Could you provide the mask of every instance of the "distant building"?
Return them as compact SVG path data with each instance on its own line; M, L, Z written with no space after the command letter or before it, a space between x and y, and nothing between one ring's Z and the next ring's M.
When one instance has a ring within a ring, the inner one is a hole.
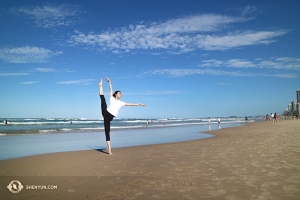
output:
M289 105L288 103L288 108L284 110L284 114L285 113L289 115L296 115L296 114L300 115L300 89L298 90L296 90L296 94L297 100L292 101Z
M299 113L300 115L300 89L296 91L297 101L297 105L296 106L298 115Z
M292 112L292 104L288 104L288 106L287 110L290 112Z
M297 102L295 100L291 102L292 107L291 105L292 109L291 110L293 114L296 110L297 112Z

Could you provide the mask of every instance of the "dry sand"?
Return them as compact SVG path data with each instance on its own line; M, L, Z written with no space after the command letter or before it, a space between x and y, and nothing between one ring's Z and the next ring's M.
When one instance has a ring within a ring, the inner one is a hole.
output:
M268 122L261 122L249 123L245 126L224 129L208 132L217 135L212 138L194 141L114 149L111 157L104 152L95 150L49 154L8 160L0 161L0 199L92 199L193 199L260 200L273 200L300 199L300 120L287 120L276 123ZM6 187L13 180L19 180L24 187L19 193L13 194ZM54 187L54 189L31 189L38 187Z

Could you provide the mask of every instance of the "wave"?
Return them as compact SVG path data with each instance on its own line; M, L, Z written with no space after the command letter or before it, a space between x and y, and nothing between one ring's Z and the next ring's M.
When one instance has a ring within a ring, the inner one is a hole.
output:
M0 132L1 136L16 134L14 135L27 134L68 133L68 132L77 131L85 132L92 131L103 131L104 128L103 123L103 119L91 118L24 118L13 118L7 119L9 124L1 123L1 121L7 120L0 117ZM180 126L189 125L203 125L208 124L208 118L159 118L153 119L131 118L127 118L123 119L117 118L112 121L111 125L111 129L118 130L123 130L145 128L168 127ZM221 118L221 123L244 123L243 118ZM217 118L211 118L210 120L211 124L217 124ZM151 123L147 123L149 119Z
M39 130L39 133L46 133L58 131L54 129L50 130Z

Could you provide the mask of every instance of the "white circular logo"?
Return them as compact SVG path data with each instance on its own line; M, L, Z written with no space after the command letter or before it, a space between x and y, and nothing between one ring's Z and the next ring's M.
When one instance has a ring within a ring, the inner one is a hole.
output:
M24 188L22 184L18 180L14 180L10 182L7 187L12 193L18 193Z

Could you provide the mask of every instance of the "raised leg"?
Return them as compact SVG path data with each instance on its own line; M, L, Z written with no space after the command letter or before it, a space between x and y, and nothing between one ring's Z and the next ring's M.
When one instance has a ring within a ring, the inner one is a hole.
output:
M99 93L100 95L104 95L103 89L102 84L103 86L102 81L102 79L100 79L100 81L98 85L99 87Z

